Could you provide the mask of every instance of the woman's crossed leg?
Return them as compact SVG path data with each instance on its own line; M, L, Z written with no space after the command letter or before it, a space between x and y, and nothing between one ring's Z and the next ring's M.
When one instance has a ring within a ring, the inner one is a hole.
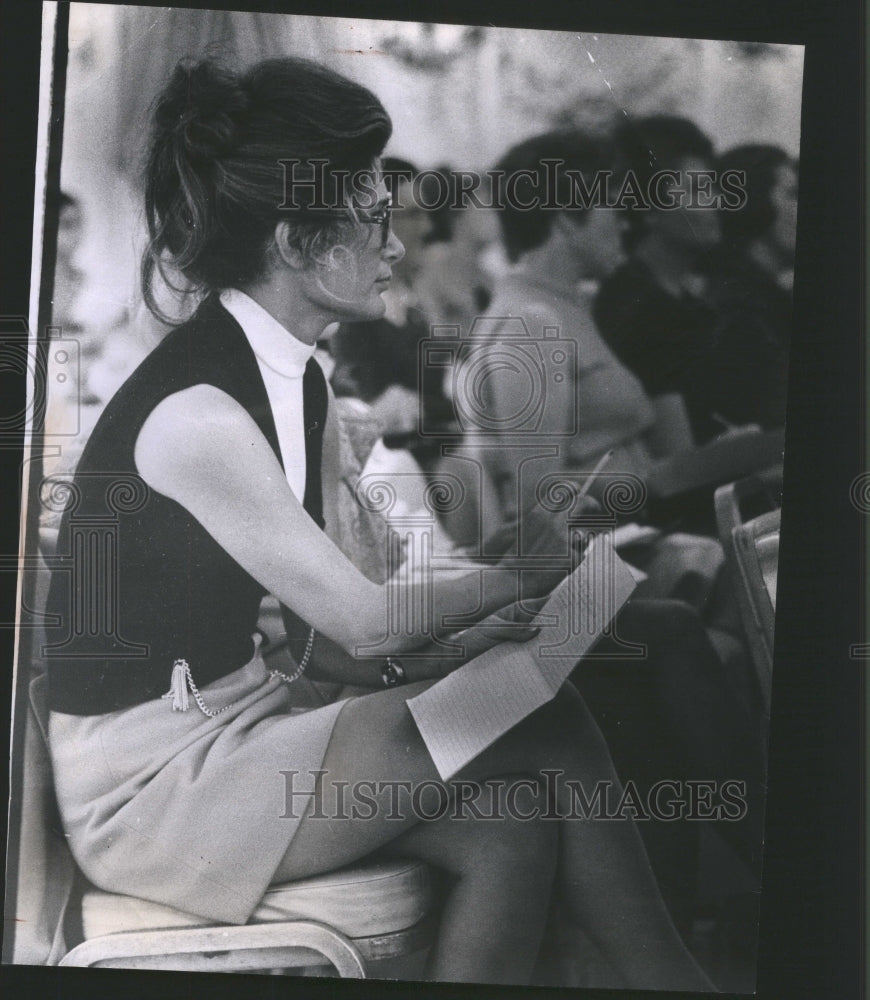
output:
M601 734L581 698L568 686L471 762L452 782L442 784L405 702L431 681L348 701L339 716L323 763L319 797L309 805L274 880L287 881L339 868L376 851L420 858L447 872L451 882L429 971L432 980L525 983L532 972L554 881L570 912L632 988L714 990L686 949L667 914L634 823L569 817L574 805L570 784L541 777L548 770L591 789L603 781L619 794L618 781ZM477 812L463 806L463 793L478 788ZM365 789L365 810L354 813L355 792ZM397 807L397 792L407 790L403 806Z

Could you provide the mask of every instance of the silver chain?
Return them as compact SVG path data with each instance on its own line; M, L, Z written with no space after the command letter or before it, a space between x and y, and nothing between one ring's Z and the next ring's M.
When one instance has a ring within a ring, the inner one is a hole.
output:
M179 667L183 668L185 679L197 705L203 714L210 718L214 718L230 709L236 704L237 700L225 705L219 709L209 709L206 705L200 691L194 681L189 663L183 659L175 660L174 668ZM292 683L302 675L307 667L312 652L315 635L315 630L311 627L302 659L294 672L290 676L278 670L268 670L270 677L279 679L288 684ZM172 697L174 693L171 689L163 698Z
M290 684L296 680L303 674L307 667L312 652L315 635L315 629L311 627L302 659L293 674L289 676L278 670L269 670L270 676L280 678L286 683Z

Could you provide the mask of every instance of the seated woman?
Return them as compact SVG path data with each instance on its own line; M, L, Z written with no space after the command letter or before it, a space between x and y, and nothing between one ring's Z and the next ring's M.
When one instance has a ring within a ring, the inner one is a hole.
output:
M144 266L144 293L154 305L157 273L183 279L204 297L193 318L169 334L110 401L79 463L74 490L77 519L104 511L108 489L118 514L114 603L105 641L88 626L87 546L73 549L71 573L56 572L49 604L66 633L50 661L50 742L59 803L71 850L86 876L100 887L152 899L221 921L245 922L270 884L328 872L377 851L423 859L447 873L450 882L428 973L435 980L522 983L531 975L553 886L631 988L712 990L669 920L634 824L511 819L493 823L395 816L390 789L397 780L416 786L439 777L405 703L456 663L433 658L391 659L432 639L411 621L391 630L389 615L420 600L419 583L396 591L367 580L330 540L334 532L336 427L323 375L310 357L324 328L335 321L375 319L403 246L390 231L389 201L375 171L392 123L370 91L308 60L280 59L234 75L207 61L177 68L157 106L145 188L151 239ZM617 781L602 737L580 698L568 687L473 760L458 776L487 784L497 797L502 777L526 776L540 783L542 770L555 768L588 784ZM433 620L479 607L481 616L515 600L516 570L495 566L489 572L430 585ZM253 638L259 604L266 592L279 598L299 639L295 672L270 676ZM306 711L294 711L292 680L304 670L369 686L373 693ZM374 790L372 818L348 821L331 794L361 781ZM321 811L287 809L285 774L295 772L294 792L316 792ZM290 186L281 162L326 164ZM568 786L559 784L551 815L569 813ZM358 659L354 651L378 644L381 658Z

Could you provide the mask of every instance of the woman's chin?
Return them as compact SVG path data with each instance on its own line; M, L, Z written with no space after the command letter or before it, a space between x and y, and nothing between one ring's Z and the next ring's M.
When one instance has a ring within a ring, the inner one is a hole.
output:
M383 286L377 289L376 293L366 305L364 309L365 314L362 318L369 320L380 319L385 315L387 308L386 304L382 297L382 293L387 289Z
M360 303L348 304L342 308L337 309L333 306L332 315L332 322L339 323L365 322L379 319L383 317L386 311L386 306L378 294L371 300Z

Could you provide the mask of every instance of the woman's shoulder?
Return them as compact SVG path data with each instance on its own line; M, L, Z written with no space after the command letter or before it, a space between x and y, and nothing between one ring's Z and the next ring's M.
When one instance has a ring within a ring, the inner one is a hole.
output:
M210 469L223 468L226 462L241 463L252 450L269 451L269 445L250 413L234 398L222 389L210 383L195 383L166 396L147 414L134 441L134 460L137 473L151 486L161 492L171 495L172 484L179 475L195 479Z
M253 424L252 420L240 403L224 390L208 382L197 382L178 389L164 396L149 412L143 422L137 438L138 443L146 440L153 441L156 448L164 452L178 451L188 442L205 442L220 434L238 428L245 417Z
M173 419L186 422L201 419L204 409L217 409L218 413L232 402L235 411L255 408L257 402L256 361L252 355L246 365L247 343L241 331L233 331L219 311L201 307L191 319L171 330L130 375L107 404L91 436L86 451L91 461L105 461L107 452L114 457L122 452L129 456L145 422L160 407L163 414L171 414ZM160 405L170 398L171 403L164 408Z

